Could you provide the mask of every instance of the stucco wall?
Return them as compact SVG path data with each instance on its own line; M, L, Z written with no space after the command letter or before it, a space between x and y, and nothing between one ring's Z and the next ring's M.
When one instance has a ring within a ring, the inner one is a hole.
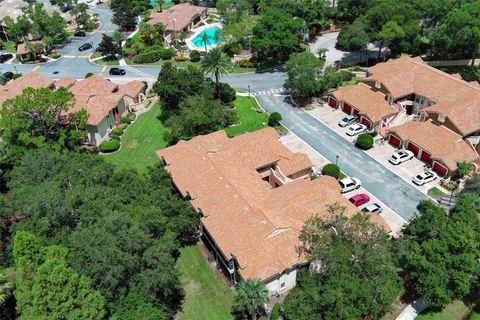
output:
M296 281L297 269L292 269L294 270L287 271L282 274L275 277L271 279L266 282L265 283L270 295L273 295L278 292L278 293L282 293L290 290L296 286ZM284 283L284 287L282 287L282 283Z

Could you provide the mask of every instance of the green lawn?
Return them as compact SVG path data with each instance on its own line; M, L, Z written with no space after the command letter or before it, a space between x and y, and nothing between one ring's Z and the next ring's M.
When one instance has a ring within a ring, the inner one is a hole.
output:
M4 47L3 51L11 53L16 53L16 46L14 42L12 41L4 41L2 43Z
M440 312L428 312L428 310L417 317L416 320L480 320L479 305L480 307L480 292L475 292L468 295L463 300L457 300L450 304L443 310ZM477 306L476 309L472 307Z
M107 65L111 66L115 65L119 65L119 61L118 59L104 58L102 59L98 59L100 60L94 61L98 64L103 65Z
M133 168L139 171L145 171L147 167L160 163L154 152L167 145L163 138L163 135L166 129L163 125L157 118L161 112L160 105L157 103L147 112L139 116L137 120L128 127L122 137L122 145L120 150L115 153L105 156L105 160L116 165L118 168Z
M226 128L226 132L228 136L232 137L246 132L250 132L258 130L265 127L263 124L268 122L268 114L262 113L257 112L256 110L260 109L255 99L241 96L237 96L235 103L236 108L234 110L237 114L239 118L239 124Z
M176 266L181 274L181 279L186 295L182 310L180 317L183 320L209 320L234 319L230 313L232 308L233 300L233 292L218 275L214 272L201 252L197 245L181 249L181 255L177 262Z
M431 188L427 191L427 192L429 196L436 199L440 199L444 194L442 191L435 187Z
M257 70L254 68L243 68L236 65L234 65L232 72L235 73L245 73L254 72Z

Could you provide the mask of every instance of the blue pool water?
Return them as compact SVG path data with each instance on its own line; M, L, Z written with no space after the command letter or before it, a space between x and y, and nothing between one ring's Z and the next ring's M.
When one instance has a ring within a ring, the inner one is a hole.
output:
M202 39L204 33L206 33L208 37L208 39L206 42L207 46L212 45L223 42L221 38L216 41L215 38L216 29L217 31L219 28L218 26L215 26L208 28L203 31L196 36L192 41L192 42L196 47L201 49L205 47L205 43Z

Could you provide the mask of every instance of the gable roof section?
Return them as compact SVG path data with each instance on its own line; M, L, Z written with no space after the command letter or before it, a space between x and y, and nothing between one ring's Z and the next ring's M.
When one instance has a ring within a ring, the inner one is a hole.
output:
M56 81L55 82L55 87L58 88L63 87L67 89L71 88L77 81L74 78L66 76Z
M119 93L122 93L128 96L128 97L135 98L145 89L145 85L142 81L134 80L127 83L119 85L118 90Z
M52 86L54 82L52 79L45 77L34 71L32 71L16 79L9 82L5 85L0 87L0 107L7 100L12 99L21 94L24 89L29 88L35 88L33 89L42 88L48 88Z
M304 155L293 153L279 142L276 131L270 127L255 132L244 134L234 138L228 138L223 130L203 136L198 136L188 141L181 141L176 145L157 151L157 155L166 162L165 169L171 173L174 183L183 196L190 195L192 206L202 213L201 221L227 259L236 256L242 277L266 279L289 268L305 262L305 257L298 252L299 241L298 234L306 219L315 214L326 216L326 204L338 202L347 208L347 214L353 214L357 209L340 194L340 187L334 178L324 176L315 180L299 179L275 189L269 183L261 179L257 169L273 163L278 165L284 172L294 173L312 167L311 161Z
M77 82L70 88L70 92L76 95L101 95L114 93L118 89L118 85L108 80L96 75L87 78L83 80Z
M333 96L338 100L343 100L354 107L359 110L360 115L367 115L374 123L383 119L383 118L396 113L395 109L389 105L383 93L373 91L369 86L363 83L359 83L358 85L350 85L340 88L333 92Z
M207 11L206 7L195 6L188 3L182 3L174 6L161 12L156 12L152 14L151 19L147 21L147 24L154 25L158 23L163 23L166 30L175 31L179 31L187 27L195 17Z
M424 122L410 121L403 125L391 128L388 130L396 133L402 140L407 140L411 141L432 154L432 159L437 160L441 160L444 164L448 166L449 170L456 170L458 162L466 161L469 162L477 158L477 154L467 142L463 140L461 136L445 127L440 124L436 123L432 120L428 120Z
M396 99L414 93L427 97L434 104L423 110L434 112L439 112L451 119L464 136L480 129L480 90L479 84L472 84L461 79L456 75L450 75L424 63L420 57L413 58L405 56L397 59L391 59L384 63L380 63L367 69L371 75L366 79L375 80L381 82Z

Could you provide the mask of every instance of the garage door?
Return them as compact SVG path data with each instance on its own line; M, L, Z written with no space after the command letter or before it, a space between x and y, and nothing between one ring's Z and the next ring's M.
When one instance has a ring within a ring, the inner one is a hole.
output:
M372 123L368 118L362 117L361 119L361 123L365 125L368 129L370 129L372 125Z
M359 115L359 111L358 110L354 108L353 110L353 114L358 117Z
M351 114L352 107L346 103L344 103L343 107L343 111L348 114Z
M396 136L392 134L390 134L389 137L389 143L396 148L399 148L401 144L401 140Z
M337 100L331 97L329 97L329 101L328 103L330 107L335 108L337 107Z
M422 150L421 159L421 160L428 164L432 164L431 154L427 153L429 152L423 151Z
M439 176L443 177L447 175L448 171L449 170L442 165L436 162L434 162L433 167L433 171L435 171Z
M415 156L416 158L419 152L419 147L418 147L412 143L410 141L407 146L407 149L413 152Z

